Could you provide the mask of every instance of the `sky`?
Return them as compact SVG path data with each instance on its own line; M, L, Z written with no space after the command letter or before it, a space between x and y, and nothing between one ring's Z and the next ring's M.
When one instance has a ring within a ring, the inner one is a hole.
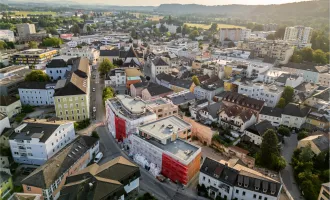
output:
M121 1L115 0L92 0L93 4L98 3L113 5L135 6L157 6L161 4L175 3L184 4L193 4L214 5L218 5L237 4L255 5L278 4L289 3L301 1L305 1L303 0L125 0ZM81 3L91 3L91 1L89 0L70 0L73 1L78 1Z

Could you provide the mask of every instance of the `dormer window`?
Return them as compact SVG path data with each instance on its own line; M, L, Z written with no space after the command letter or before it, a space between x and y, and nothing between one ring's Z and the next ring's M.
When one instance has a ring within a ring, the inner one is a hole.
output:
M244 184L244 187L247 188L248 186L248 184Z
M260 187L255 187L255 191L256 189L258 192L259 188Z
M242 183L240 182L237 183L239 184L237 185L242 186Z
M267 191L267 189L264 188L263 191L265 194Z

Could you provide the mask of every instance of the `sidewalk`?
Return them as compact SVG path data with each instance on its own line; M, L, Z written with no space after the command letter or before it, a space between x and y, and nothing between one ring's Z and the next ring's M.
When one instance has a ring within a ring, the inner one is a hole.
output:
M97 127L105 125L101 122L97 123L94 123L88 126L87 128L77 131L77 134L82 135L86 135L90 136L91 134Z

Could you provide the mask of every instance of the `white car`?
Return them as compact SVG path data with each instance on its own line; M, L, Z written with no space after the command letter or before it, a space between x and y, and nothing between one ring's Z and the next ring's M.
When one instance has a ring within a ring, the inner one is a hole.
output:
M95 90L97 89L93 88L92 91L95 92Z
M96 112L96 107L93 107L93 112Z
M95 156L94 161L94 163L98 163L103 157L103 153L101 152L100 152Z

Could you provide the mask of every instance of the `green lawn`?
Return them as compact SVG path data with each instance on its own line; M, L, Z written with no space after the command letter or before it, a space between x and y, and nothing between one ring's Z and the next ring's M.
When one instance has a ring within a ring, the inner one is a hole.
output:
M206 29L209 29L211 25L202 24L186 23L184 24L186 24L190 27L194 27ZM246 27L234 25L226 24L218 24L218 29L221 28L241 28L245 29Z
M55 16L56 14L56 12L46 11L15 11L13 15L11 16L22 15L25 17L29 14L32 15L40 15L42 14L51 15Z

